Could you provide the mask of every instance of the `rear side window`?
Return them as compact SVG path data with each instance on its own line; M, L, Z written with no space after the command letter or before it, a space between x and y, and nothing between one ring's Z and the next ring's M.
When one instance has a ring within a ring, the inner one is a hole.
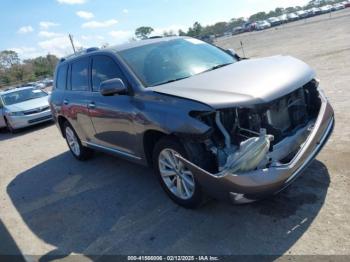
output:
M62 90L66 89L66 85L67 73L68 66L66 63L58 68L56 80L56 89L60 89Z
M118 66L113 60L113 59L107 56L95 56L93 57L92 66L92 81L93 91L98 91L100 87L100 83L107 80L115 78L122 78L122 74Z
M84 58L82 59L72 63L71 78L71 89L74 91L86 91L89 89L88 84L88 74L89 58Z

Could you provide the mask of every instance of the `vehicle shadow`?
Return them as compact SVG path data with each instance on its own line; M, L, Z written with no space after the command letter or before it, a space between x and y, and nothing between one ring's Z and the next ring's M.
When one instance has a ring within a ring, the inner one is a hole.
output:
M4 224L3 223L1 219L0 220L0 260L7 261L15 261L22 262L26 261L22 255L19 248Z
M324 203L330 181L327 169L321 162L316 161L287 189L278 195L262 201L247 205L234 206L228 203L212 200L197 210L187 210L172 203L162 191L151 170L104 154L97 154L91 161L79 162L66 152L42 163L18 175L7 187L7 192L28 227L42 240L58 248L41 257L42 261L65 256L73 252L96 258L101 255L122 254L223 254L254 255L260 254L278 256L286 252L305 232L313 221Z
M11 133L6 129L8 128L0 128L0 141L2 141L15 138L29 133L32 132L43 129L54 124L54 122L53 121L49 121L47 122L42 123L32 126L31 126L16 130L15 133Z

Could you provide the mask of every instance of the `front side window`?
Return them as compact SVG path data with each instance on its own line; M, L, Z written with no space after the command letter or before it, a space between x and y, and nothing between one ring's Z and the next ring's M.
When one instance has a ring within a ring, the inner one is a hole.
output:
M23 102L30 100L39 98L43 97L48 96L48 94L40 89L28 88L29 89L20 90L11 92L3 95L2 98L5 105L11 105Z
M146 87L160 85L168 82L175 81L211 70L214 70L219 67L231 64L237 61L235 58L218 48L196 39L187 38L178 39L154 43L119 51L119 53L124 60L134 72Z
M84 58L72 63L71 80L71 89L74 91L86 91L89 89L88 84L88 74L89 58Z
M92 79L93 91L98 91L100 87L101 82L111 79L116 78L122 78L122 74L118 66L117 65L113 60L113 59L107 56L94 56L92 62Z
M66 85L67 73L68 66L69 65L65 64L61 66L60 66L57 72L56 83L56 89L60 89L62 90L66 89Z

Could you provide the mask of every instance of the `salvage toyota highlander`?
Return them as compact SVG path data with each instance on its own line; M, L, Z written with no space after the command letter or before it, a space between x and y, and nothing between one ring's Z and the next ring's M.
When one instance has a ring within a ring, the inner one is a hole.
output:
M232 50L224 50L196 39L185 37L169 37L139 41L104 49L91 48L61 60L55 73L55 88L49 100L54 118L74 157L80 160L89 159L94 149L108 152L141 164L153 166L162 187L172 200L185 207L193 208L202 203L204 194L238 203L251 202L279 192L288 186L316 156L331 134L334 124L333 110L320 88L314 71L302 61L289 56L279 56L251 59L242 59Z

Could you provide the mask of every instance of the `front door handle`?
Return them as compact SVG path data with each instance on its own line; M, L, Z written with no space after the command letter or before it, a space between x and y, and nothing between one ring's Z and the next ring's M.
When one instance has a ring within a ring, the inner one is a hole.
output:
M90 102L88 105L88 108L91 109L95 109L96 108L96 104L94 102Z
M64 99L63 102L64 105L68 105L69 103L70 102L66 99Z

